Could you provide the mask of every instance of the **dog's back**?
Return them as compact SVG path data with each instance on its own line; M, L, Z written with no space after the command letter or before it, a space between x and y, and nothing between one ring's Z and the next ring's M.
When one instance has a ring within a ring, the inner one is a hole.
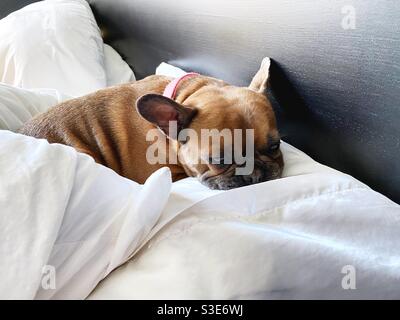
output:
M138 115L135 106L136 101L142 94L153 93L161 94L171 78L160 76L151 76L137 82L106 88L85 96L66 101L51 108L46 112L36 116L26 123L20 128L19 133L38 138L46 139L50 143L58 143L74 147L78 151L88 154L93 157L96 162L108 166L118 173L138 182L143 182L158 166L149 168L143 152L148 147L145 137L148 130L154 127ZM132 168L132 155L135 155L135 165L142 168L141 172L136 172Z

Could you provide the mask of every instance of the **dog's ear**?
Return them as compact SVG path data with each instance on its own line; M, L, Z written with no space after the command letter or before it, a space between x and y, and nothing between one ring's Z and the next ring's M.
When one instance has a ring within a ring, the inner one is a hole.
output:
M249 86L249 89L261 93L265 93L265 91L268 85L270 66L270 58L266 57L262 60L262 61L260 69L258 71L253 78Z
M181 130L187 127L197 112L197 110L182 105L169 98L156 94L147 94L140 97L136 102L136 107L139 114L146 120L152 123L158 127L169 137L173 139L177 139L177 136ZM177 128L176 132L170 132L170 122L176 121Z

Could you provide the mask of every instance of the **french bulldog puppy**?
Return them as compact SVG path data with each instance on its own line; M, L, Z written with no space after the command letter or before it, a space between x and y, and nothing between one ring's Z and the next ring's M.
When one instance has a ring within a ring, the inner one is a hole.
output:
M20 129L20 133L38 138L47 139L49 143L59 143L74 147L78 151L90 155L95 161L112 169L120 175L142 184L155 170L167 165L171 170L173 181L189 176L196 177L204 184L213 189L228 189L261 182L280 177L283 167L283 158L279 147L280 139L273 110L265 94L269 72L269 59L266 58L248 87L235 87L215 78L199 75L194 75L176 80L173 88L173 94L165 96L165 92L174 80L165 76L150 76L140 81L107 88L82 97L66 101L31 119ZM247 146L241 146L239 152L246 161L252 161L251 170L244 174L237 174L238 169L247 163L237 163L232 157L234 139L209 139L204 143L198 143L202 133L206 129L216 132L226 131L236 137L233 132L243 132L242 139L247 129L252 131L252 141L246 140ZM157 156L164 159L164 163L149 161L149 151L154 144L157 140ZM246 147L252 142L252 154L244 154ZM223 151L213 152L216 145L222 147ZM190 133L183 138L179 137L183 130ZM152 138L148 139L151 131Z

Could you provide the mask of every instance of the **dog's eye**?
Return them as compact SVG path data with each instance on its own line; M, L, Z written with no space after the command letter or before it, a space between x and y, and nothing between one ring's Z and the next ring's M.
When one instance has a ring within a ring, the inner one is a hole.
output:
M277 151L279 149L280 145L280 141L272 144L268 147L268 151L269 153L273 153Z

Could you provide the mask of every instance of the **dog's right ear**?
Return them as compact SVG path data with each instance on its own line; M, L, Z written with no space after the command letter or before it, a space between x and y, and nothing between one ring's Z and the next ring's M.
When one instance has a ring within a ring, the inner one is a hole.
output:
M258 71L253 78L248 88L259 93L265 93L265 91L268 85L269 76L270 64L270 58L266 57L262 60L262 61L260 69Z
M156 94L147 94L140 97L136 102L136 107L139 114L146 120L157 126L159 128L169 137L173 139L177 139L177 136L181 130L187 127L197 112L197 110L182 105L169 98ZM177 125L177 132L170 132L169 128L172 121L176 121Z

